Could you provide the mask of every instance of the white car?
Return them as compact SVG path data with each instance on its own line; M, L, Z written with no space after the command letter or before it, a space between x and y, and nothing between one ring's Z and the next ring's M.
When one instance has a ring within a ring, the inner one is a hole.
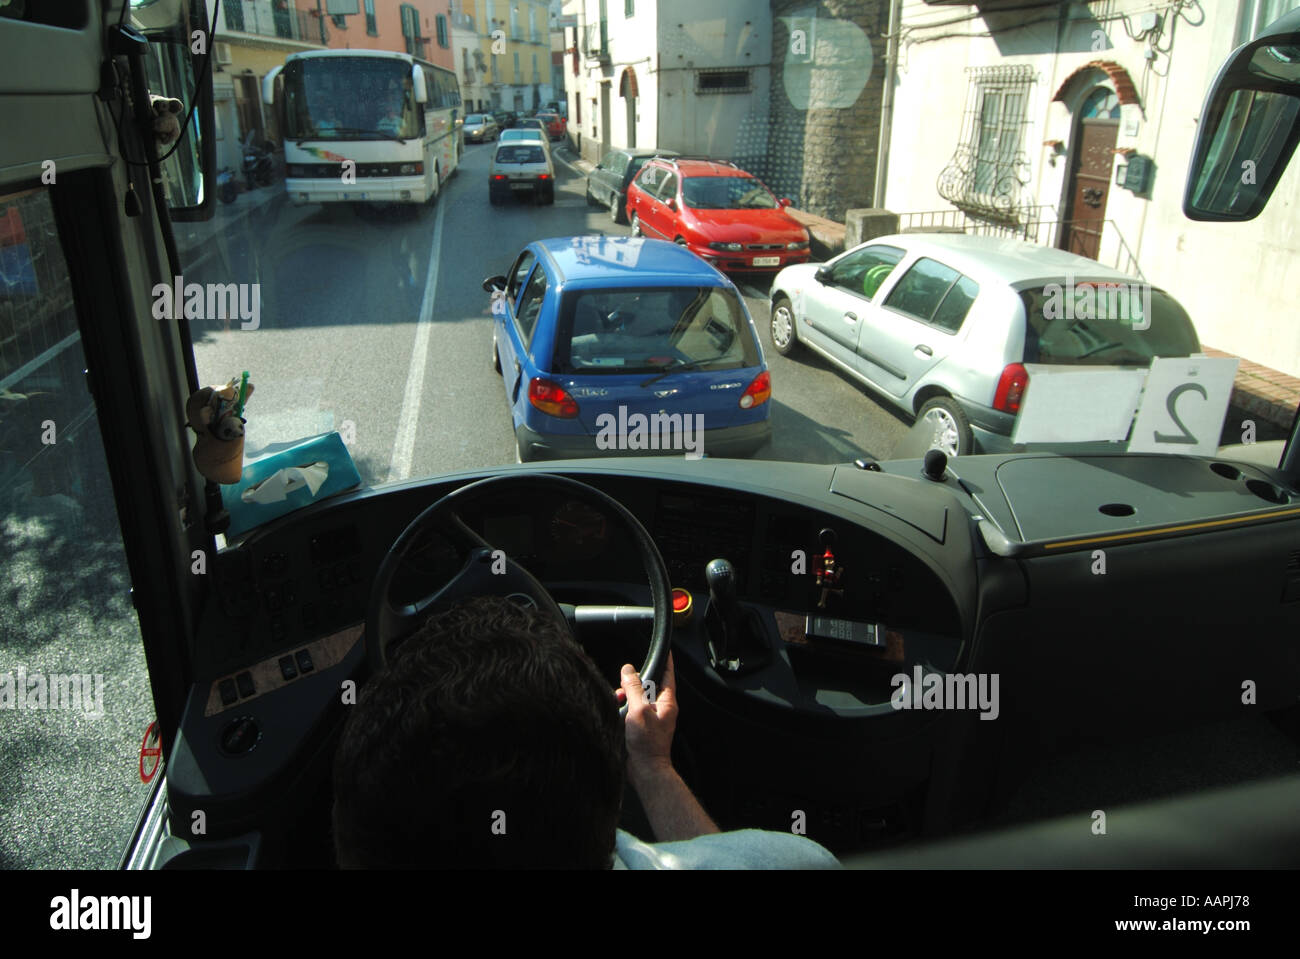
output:
M543 133L536 129L528 128L514 128L501 131L498 137L498 143L536 142L542 144L549 158L551 154L551 144L549 138Z
M1169 294L1083 256L1014 239L958 234L917 234L884 236L847 251L826 263L789 266L776 275L770 294L772 345L786 356L802 344L873 389L893 405L934 426L933 447L952 455L1012 451L1011 434L1029 378L1024 364L1149 366L1155 356L1187 356L1199 352L1198 336L1184 308Z

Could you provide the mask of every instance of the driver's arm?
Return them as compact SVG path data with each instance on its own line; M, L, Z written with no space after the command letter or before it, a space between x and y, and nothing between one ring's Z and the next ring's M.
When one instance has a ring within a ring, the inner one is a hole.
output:
M628 773L658 842L686 840L720 831L673 767L671 761L671 744L677 712L673 661L670 652L660 688L654 703L648 702L640 677L632 664L624 665L621 672L622 690L629 704L625 725L628 750Z

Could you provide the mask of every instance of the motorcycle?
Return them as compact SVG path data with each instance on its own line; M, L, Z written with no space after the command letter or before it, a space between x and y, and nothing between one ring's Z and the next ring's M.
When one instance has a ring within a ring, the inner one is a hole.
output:
M274 166L271 151L268 144L264 141L260 144L254 143L251 133L247 141L244 145L243 158L243 171L248 189L252 190L259 186L270 186L273 181Z
M223 167L219 172L216 179L218 196L222 202L228 204L234 202L238 192L233 171L228 167Z

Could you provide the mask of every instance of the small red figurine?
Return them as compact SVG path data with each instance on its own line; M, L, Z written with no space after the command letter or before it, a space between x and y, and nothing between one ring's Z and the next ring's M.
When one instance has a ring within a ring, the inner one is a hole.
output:
M837 566L832 550L827 546L819 561L818 568L815 573L816 584L821 588L821 597L817 607L824 609L829 594L843 595L843 588L838 588L842 577L843 569Z

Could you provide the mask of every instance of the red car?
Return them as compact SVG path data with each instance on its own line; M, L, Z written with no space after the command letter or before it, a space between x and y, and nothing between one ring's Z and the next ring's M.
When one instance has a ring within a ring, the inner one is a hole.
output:
M566 122L563 117L558 114L550 112L537 113L536 118L543 121L546 127L548 135L551 140L559 140L564 136L566 129Z
M787 266L809 261L809 233L784 210L792 201L774 196L760 180L729 162L705 159L657 158L648 162L627 189L627 211L633 234L665 239L683 245L721 271L776 272Z

